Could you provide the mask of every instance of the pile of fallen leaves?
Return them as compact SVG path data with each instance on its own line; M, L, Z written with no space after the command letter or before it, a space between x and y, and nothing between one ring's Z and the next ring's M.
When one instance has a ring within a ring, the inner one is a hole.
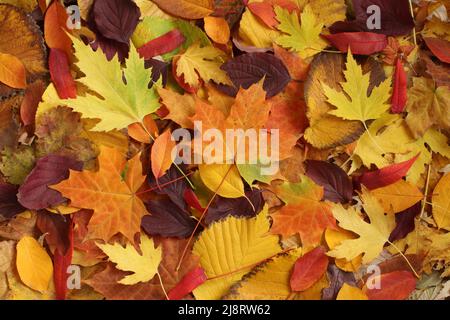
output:
M450 157L449 0L82 0L76 1L0 0L0 299L444 299L450 295ZM227 129L280 129L279 171L272 175L261 175L262 159L253 164L222 164L178 165L173 163L171 133L180 127L194 131L194 120L223 133ZM369 28L372 18L371 4L379 8L379 28Z

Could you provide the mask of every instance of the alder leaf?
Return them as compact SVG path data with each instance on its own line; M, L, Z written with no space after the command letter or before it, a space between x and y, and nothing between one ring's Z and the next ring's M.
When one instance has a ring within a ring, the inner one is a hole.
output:
M140 254L133 245L129 243L124 247L118 243L110 244L103 244L97 243L97 245L104 253L108 255L110 261L116 264L116 266L119 270L134 272L130 275L128 275L119 281L120 284L131 285L141 282L148 282L155 276L162 258L162 248L160 247L155 248L153 240L145 235L141 235L139 248L141 252Z

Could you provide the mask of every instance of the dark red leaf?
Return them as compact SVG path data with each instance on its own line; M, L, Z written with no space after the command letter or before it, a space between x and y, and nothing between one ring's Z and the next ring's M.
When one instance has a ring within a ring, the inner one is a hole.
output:
M45 235L45 240L49 247L54 248L64 254L69 250L70 246L70 240L68 236L69 232L69 228L71 224L71 220L69 215L61 215L52 213L45 210L39 210L38 213L36 223L37 228Z
M194 208L199 211L202 212L206 209L201 206L201 205L198 198L191 188L186 188L183 195L185 201L190 207Z
M450 63L450 42L444 39L425 37L423 38L426 44L431 51L437 58L443 62L448 63Z
M131 0L96 0L93 5L93 12L95 23L97 28L104 37L126 44L128 44L129 40L137 25L140 17L140 11L137 5Z
M352 200L353 186L347 174L337 165L325 161L307 160L306 163L306 175L316 183L324 188L324 199L338 203L346 203Z
M247 53L236 57L228 61L221 67L228 75L235 87L229 86L218 86L219 89L230 96L235 96L240 88L248 89L251 85L256 83L265 77L263 87L267 94L267 98L273 97L283 90L290 81L291 78L287 69L283 62L272 54L264 53Z
M353 8L357 19L349 22L335 22L330 28L331 33L349 32L364 31L378 33L395 36L409 34L414 27L414 21L411 15L409 5L409 0L353 0ZM367 8L373 5L380 7L380 29L369 29L367 25L369 18L373 14L370 10L368 14Z
M185 210L180 209L177 205L168 199L163 199L161 200L152 200L147 203L146 207L150 215L145 215L142 219L141 226L145 232L152 236L159 235L165 237L172 237L185 238L191 235L196 225L196 221L192 219L189 213Z
M77 90L75 82L70 71L69 61L65 52L59 49L50 48L49 61L49 69L52 81L54 84L60 98L65 99L76 98Z
M293 291L303 291L308 289L316 282L321 278L326 271L328 266L328 258L325 253L325 249L322 247L318 247L307 253L298 259L295 264L290 280L290 286Z
M0 182L0 215L7 218L11 218L17 214L26 210L18 201L17 196L19 186L11 185L11 184Z
M138 49L138 52L142 58L147 59L153 58L155 56L161 55L172 51L179 47L179 46L185 42L185 38L183 34L177 29L173 29L165 34L152 40L148 42Z
M68 290L67 281L69 276L68 269L72 262L73 248L73 225L69 218L69 224L67 237L69 241L69 248L63 253L57 248L54 253L54 278L56 298L58 300L66 300L67 288Z
M191 292L196 288L207 280L207 277L202 267L197 267L184 276L180 282L168 293L169 300L179 300L181 299Z
M357 179L358 182L366 186L370 190L383 187L391 184L403 178L407 173L416 160L419 156L419 154L409 160L391 165L371 172L365 172L362 176Z
M19 202L25 207L32 210L36 210L43 209L61 204L66 199L57 191L49 188L50 185L56 184L69 177L69 169L81 171L82 167L82 163L71 158L55 155L48 155L38 160L36 166L29 174L20 188L19 187L18 198Z
M407 271L394 271L394 272L383 274L379 276L380 284L379 288L375 288L371 289L367 288L365 292L369 300L402 300L406 299L415 288L416 284L416 279L412 273Z
M390 233L389 241L391 242L402 239L409 233L414 230L415 226L415 218L421 211L421 207L422 205L420 201L411 207L403 211L399 212L395 214L396 226L394 230Z
M166 86L168 77L169 69L169 64L159 60L155 59L149 59L145 61L145 68L151 68L152 76L152 82L149 83L149 87L151 87L155 81L155 84L161 77L163 86Z
M220 196L216 196L214 201L209 208L207 214L205 218L205 223L210 224L216 221L218 221L230 215L236 217L246 217L250 218L255 216L263 209L264 203L261 190L253 189L245 192L247 198L243 197L235 198L224 198ZM252 203L251 205L249 201Z
M407 100L407 76L403 66L401 58L397 58L395 69L394 77L393 90L391 105L391 109L392 113L402 113L405 108Z
M352 54L369 55L382 51L387 45L387 39L386 35L373 33L374 32L344 32L334 34L324 35L322 36L326 39L335 47L342 52L347 52L349 47L350 47Z

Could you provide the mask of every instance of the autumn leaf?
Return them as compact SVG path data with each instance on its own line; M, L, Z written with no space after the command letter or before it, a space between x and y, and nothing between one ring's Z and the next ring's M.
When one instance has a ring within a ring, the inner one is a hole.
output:
M155 0L154 2L161 8L166 11L172 14L183 18L190 19L197 19L205 17L212 13L214 6L214 0L172 0L168 1L162 0Z
M293 291L304 291L309 288L322 277L326 270L328 266L328 258L325 254L325 250L321 247L318 247L309 252L305 254L297 260L294 266L292 274L290 280L290 286Z
M372 119L376 119L389 109L389 104L386 103L390 96L390 79L383 81L377 88L376 86L368 96L370 77L369 73L363 74L362 68L357 64L350 50L347 55L346 69L344 73L346 81L340 84L345 92L339 92L325 84L322 84L329 103L337 108L328 112L331 114L349 120L358 120L362 122Z
M130 241L134 243L134 235L140 231L141 219L147 212L142 202L136 194L145 179L142 173L142 168L138 155L128 162L127 167L124 155L114 149L102 146L99 158L99 170L95 172L85 171L81 172L71 171L69 179L51 187L62 193L63 196L71 200L71 205L80 208L94 209L94 214L90 221L88 226L90 237L96 239L101 239L107 242L113 236L119 232L127 237ZM125 178L122 178L122 172L126 169Z
M212 164L208 165L200 165L199 168L200 176L203 182L211 191L215 192L219 195L228 198L235 198L239 197L244 196L244 185L237 169L236 165L218 164Z
M378 280L380 283L379 287L370 288L369 286L364 286L363 291L367 296L371 300L402 300L406 299L409 295L415 288L416 284L416 280L414 276L411 272L405 271L397 271L388 273L377 276L377 279L372 280L374 281Z
M337 258L344 258L350 261L363 252L364 254L362 262L365 264L370 262L380 254L391 233L395 226L395 220L392 214L385 215L383 209L374 196L366 191L362 193L363 207L370 220L370 223L364 221L359 215L358 211L351 207L347 210L339 204L335 205L332 210L334 216L339 222L339 226L347 230L354 232L360 236L358 239L345 240L339 245L329 252L328 255Z
M416 203L422 200L423 196L422 192L414 185L410 183L403 180L400 180L396 182L387 186L375 189L371 191L372 195L379 201L383 208L385 212L391 213L395 213L400 212L412 206Z
M25 68L23 64L19 59L12 55L3 53L0 53L0 82L1 82L13 88L21 89L26 87L26 73Z
M272 233L280 234L287 237L298 233L302 241L303 247L310 247L318 244L325 229L335 227L335 221L332 215L330 204L321 201L323 197L323 188L317 185L307 177L303 176L301 182L297 183L284 183L280 186L274 185L273 189L277 196L287 204L271 215L273 219Z
M437 224L438 228L450 228L450 217L449 213L450 209L450 203L447 196L449 194L450 182L450 174L446 173L440 180L434 189L432 198L433 208L433 217Z
M133 272L133 274L129 275L117 282L121 284L132 285L141 282L146 282L151 280L156 274L162 258L162 248L160 247L155 248L153 240L145 235L141 235L139 248L141 252L140 254L133 245L129 243L123 248L119 243L109 244L101 244L97 243L97 246L108 256L110 261L116 264L116 267L121 270Z
M362 290L356 287L351 286L345 283L344 283L339 292L337 296L336 300L368 300L367 296L363 292Z
M172 156L173 151L176 145L172 138L170 130L168 130L156 138L152 147L151 154L151 163L153 175L157 179L164 175L171 166L173 161Z

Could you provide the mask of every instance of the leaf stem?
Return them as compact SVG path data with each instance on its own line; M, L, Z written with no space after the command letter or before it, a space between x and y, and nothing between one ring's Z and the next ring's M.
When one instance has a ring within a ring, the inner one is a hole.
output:
M163 283L162 280L161 276L160 275L158 271L157 273L156 273L159 279L160 284L166 298L166 300L170 300L167 293Z
M403 257L412 271L415 276L419 279L420 277L408 259L403 253L395 244L388 240L387 242L395 249L397 250L399 254Z

